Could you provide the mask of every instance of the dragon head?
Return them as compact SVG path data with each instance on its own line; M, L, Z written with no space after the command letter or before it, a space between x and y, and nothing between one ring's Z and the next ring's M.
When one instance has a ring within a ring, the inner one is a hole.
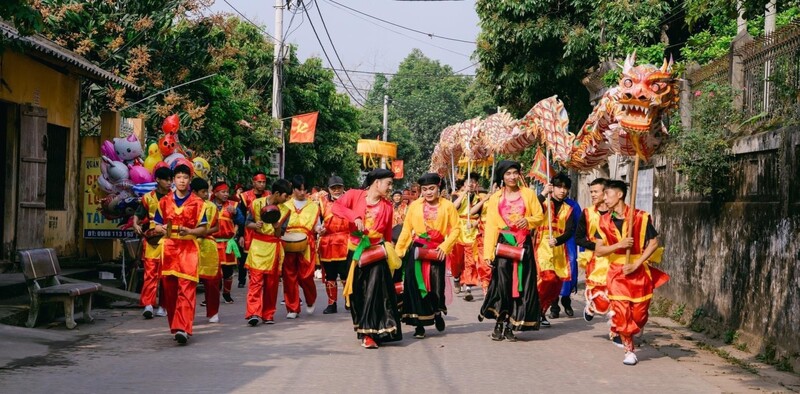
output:
M619 107L617 113L619 124L626 132L637 134L646 133L661 126L660 117L667 111L675 107L679 98L677 82L672 74L672 58L668 62L666 58L661 68L651 65L641 65L635 66L635 53L626 57L618 87L617 100Z

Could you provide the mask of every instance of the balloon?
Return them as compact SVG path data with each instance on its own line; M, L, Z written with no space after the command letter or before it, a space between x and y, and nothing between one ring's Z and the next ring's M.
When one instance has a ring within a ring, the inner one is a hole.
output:
M129 179L129 171L127 166L123 162L117 161L113 161L107 157L103 155L102 159L108 166L108 167L104 174L103 174L107 181L113 184L117 183L121 181Z
M152 143L148 148L148 155L144 162L144 167L152 174L154 173L156 164L163 159L157 143Z
M187 159L183 157L182 157L173 161L170 165L170 169L174 170L178 165L185 165L189 168L193 175L194 175L194 167L192 163Z
M174 134L178 131L180 124L180 120L177 114L173 114L164 119L162 126L162 131L167 134Z
M116 161L121 161L127 164L132 164L137 160L141 160L142 153L142 146L138 139L135 135L132 134L125 138L114 138L113 143L114 151L117 157Z
M157 186L157 182L150 182L148 183L144 183L138 184L133 187L133 192L136 196L141 197L153 190L155 190Z
M153 169L153 173L160 168L170 168L168 164L162 160L155 165Z
M145 167L141 166L134 166L129 170L129 175L131 182L135 185L151 182L153 181L153 176Z
M99 199L101 199L108 195L108 192L105 190L103 188L99 182L96 182L92 184L91 189L92 193ZM111 187L110 183L108 186Z
M110 183L107 179L103 177L99 177L97 180L97 184L99 189L103 191L107 195L115 192L115 188L113 184Z
M107 157L113 161L121 161L116 153L114 147L114 142L107 140L102 143L100 149L101 155Z
M170 155L175 152L178 145L177 139L175 134L167 134L159 139L159 149L163 157L171 156Z
M174 152L174 153L166 157L165 157L163 161L167 163L170 167L171 168L173 168L173 164L176 160L181 159L185 159L185 157L182 153L176 152Z
M192 162L195 170L196 175L199 177L207 180L207 177L210 171L210 166L206 159L199 157L195 157Z

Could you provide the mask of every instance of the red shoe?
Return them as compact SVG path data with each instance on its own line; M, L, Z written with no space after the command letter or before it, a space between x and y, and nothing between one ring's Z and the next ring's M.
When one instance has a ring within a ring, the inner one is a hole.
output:
M374 339L369 336L365 336L362 341L362 347L363 347L367 349L377 349L378 345Z

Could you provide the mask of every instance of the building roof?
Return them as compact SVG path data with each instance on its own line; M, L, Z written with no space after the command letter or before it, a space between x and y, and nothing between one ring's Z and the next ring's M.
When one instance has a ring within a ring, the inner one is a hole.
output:
M58 66L71 68L76 73L96 82L109 82L121 85L128 89L136 91L142 90L139 87L116 75L101 68L85 58L69 50L58 45L52 41L38 34L27 36L20 35L16 29L5 21L0 20L0 35L4 38L18 43L27 48L33 49L36 53L26 53L38 58L46 63Z

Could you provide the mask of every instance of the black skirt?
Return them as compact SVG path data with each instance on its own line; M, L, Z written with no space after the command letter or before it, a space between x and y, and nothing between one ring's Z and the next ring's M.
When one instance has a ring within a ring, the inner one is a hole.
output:
M404 323L414 326L426 326L434 324L434 315L438 312L447 314L445 303L445 262L430 262L430 291L422 298L415 272L416 268L416 263L414 259L414 252L420 246L413 244L406 253L403 261L404 281L404 292L402 296L402 318Z
M492 276L483 305L480 310L479 321L485 319L494 319L500 322L509 322L513 330L521 331L538 330L540 326L540 315L541 311L537 287L537 273L534 261L530 236L527 236L523 246L525 250L524 259L519 263L524 267L521 280L523 287L519 297L512 298L513 261L505 258L495 257L492 269ZM499 242L506 243L504 238L500 237Z
M397 307L397 300L393 280L387 262L383 260L364 267L355 266L352 287L353 293L349 296L353 325L359 339L367 335L380 342L388 342L402 340L402 335L400 324L400 317ZM348 255L348 261L352 261L353 252L351 250Z

